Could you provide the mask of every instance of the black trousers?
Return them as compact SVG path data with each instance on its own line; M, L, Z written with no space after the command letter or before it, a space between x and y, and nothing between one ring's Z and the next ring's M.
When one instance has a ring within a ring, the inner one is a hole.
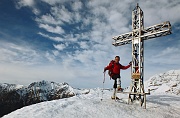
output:
M120 75L118 74L114 74L112 77L112 78L114 81L113 89L114 87L116 90L117 86L117 78L120 78ZM120 84L121 84L121 83L120 82Z

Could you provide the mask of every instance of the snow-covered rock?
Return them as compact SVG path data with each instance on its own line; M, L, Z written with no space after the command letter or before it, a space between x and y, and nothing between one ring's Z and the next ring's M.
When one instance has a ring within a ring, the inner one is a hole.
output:
M21 108L21 107L37 103L45 101L48 101L58 99L71 97L75 95L74 89L66 83L59 83L44 81L43 79L43 81L31 83L30 85L26 87L26 86L11 84L3 83L5 84L0 84L0 112L0 117L5 114L6 114L14 110Z
M0 92L9 92L15 90L17 90L23 87L23 85L10 84L6 83L1 84L0 82Z
M180 95L180 70L171 70L169 71L164 73L158 74L154 76L153 76L148 80L145 82L145 87L146 89L150 89L151 93L154 94L166 93L171 94Z

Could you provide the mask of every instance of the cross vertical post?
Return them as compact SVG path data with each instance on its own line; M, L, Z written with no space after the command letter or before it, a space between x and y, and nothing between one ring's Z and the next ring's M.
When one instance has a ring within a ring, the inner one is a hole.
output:
M138 100L141 106L145 105L144 106L146 109L146 94L150 94L150 91L147 92L149 93L145 93L144 86L144 40L150 39L167 35L171 34L171 25L169 21L164 22L156 25L145 28L144 27L144 17L143 12L139 6L137 3L137 5L133 11L132 12L132 32L127 33L117 36L113 37L114 42L113 45L116 46L120 46L132 43L132 58L131 75L131 79L130 92L128 92L129 94L128 103L133 103L133 101Z
M139 6L138 7L138 3L137 5L133 11L132 12L132 75L132 81L130 89L131 89L130 91L134 93L144 93L144 87L143 82L144 76L144 72L143 68L144 64L144 57L143 59L144 51L144 40L141 38L142 32L141 32L144 28L144 19L143 12ZM128 98L134 100L139 99L137 100L141 99L142 95L140 94L130 94ZM134 98L131 98L132 97ZM140 103L141 105L141 102Z

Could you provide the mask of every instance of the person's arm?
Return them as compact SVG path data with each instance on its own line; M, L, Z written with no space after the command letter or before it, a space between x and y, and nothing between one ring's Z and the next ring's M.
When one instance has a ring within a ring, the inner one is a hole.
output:
M108 63L110 64L104 68L104 73L106 70L110 70L112 67L112 63Z
M120 69L126 70L127 69L132 65L130 64L126 66L121 65Z

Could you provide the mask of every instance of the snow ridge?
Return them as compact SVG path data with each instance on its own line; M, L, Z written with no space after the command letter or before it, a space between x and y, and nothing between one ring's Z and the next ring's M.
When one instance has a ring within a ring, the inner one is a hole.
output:
M171 94L180 95L180 70L171 70L169 71L164 73L158 74L154 76L153 76L148 80L145 82L145 87L146 89L150 89L151 93L156 94L164 93Z

